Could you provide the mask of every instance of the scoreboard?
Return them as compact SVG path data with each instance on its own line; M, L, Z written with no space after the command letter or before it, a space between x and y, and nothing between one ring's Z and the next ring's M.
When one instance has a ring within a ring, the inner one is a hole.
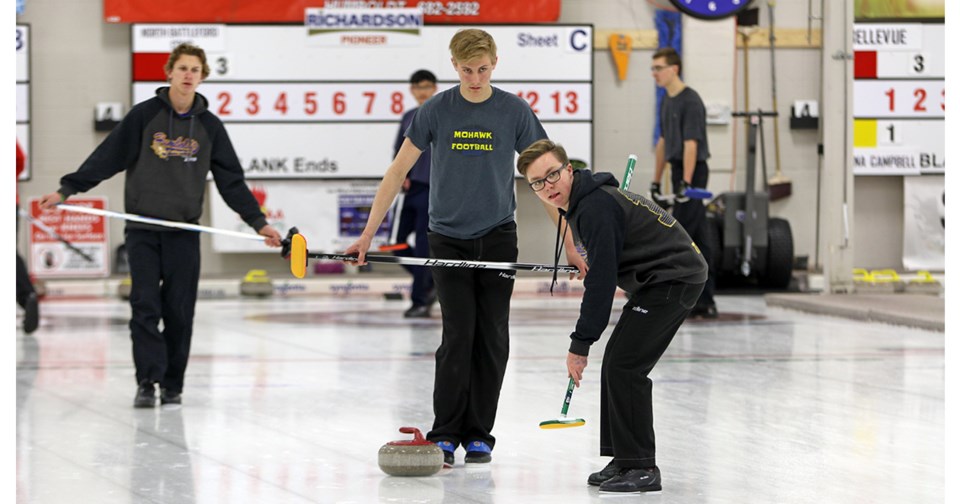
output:
M31 161L30 150L30 26L19 23L16 27L16 133L17 141L26 155L26 160L24 171L20 176L21 180L30 178L30 165Z
M409 76L418 69L429 69L439 78L439 91L458 85L458 78L450 58L449 42L460 26L424 25L409 33L367 34L332 32L314 36L305 25L227 24L133 24L132 28L132 102L137 103L154 96L156 89L167 84L163 68L171 50L181 42L192 42L205 50L212 73L197 90L209 100L209 109L223 121L255 195L269 221L280 230L295 224L318 250L341 250L355 240L364 226L378 183L394 156L393 147L403 113L417 105L409 90ZM492 85L525 99L538 117L550 138L563 144L570 156L593 163L593 29L591 25L477 25L492 35L497 44L498 61L492 77ZM217 197L210 197L212 226L249 232L245 224ZM263 244L214 235L213 246L219 252L263 252ZM373 245L388 239L392 215L388 215Z
M393 144L403 112L417 105L409 90L409 76L420 68L436 73L441 91L459 83L450 59L449 41L459 26L423 26L417 35L400 43L370 47L312 42L304 25L168 25L136 24L132 26L132 96L134 104L154 96L156 88L166 85L163 66L170 51L178 42L191 41L206 50L212 73L198 90L209 100L210 110L224 122L249 179L336 179L381 178L393 157ZM526 99L551 138L564 144L571 156L592 161L593 82L592 25L516 25L512 26L482 26L497 42L499 59L491 84Z
M854 173L858 175L909 175L945 173L945 135L944 126L945 104L945 44L943 23L857 23L854 27L854 88L853 105L854 127Z

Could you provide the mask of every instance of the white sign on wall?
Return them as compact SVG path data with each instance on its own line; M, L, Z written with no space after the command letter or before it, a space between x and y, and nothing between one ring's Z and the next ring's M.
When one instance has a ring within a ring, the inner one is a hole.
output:
M375 180L307 181L270 181L250 181L248 184L271 225L283 233L295 225L308 240L311 250L329 252L342 250L358 239L365 225L379 182ZM212 181L209 185L211 202L211 219L213 227L243 232L253 232L223 201ZM258 252L273 251L260 242L221 235L213 235L213 248L219 252ZM387 215L373 244L374 249L388 240L391 215Z
M854 27L854 74L853 103L854 129L854 174L859 175L914 175L946 172L944 123L945 111L945 67L944 24L940 22L912 23L857 23Z
M904 222L903 267L907 270L924 270L945 271L945 188L943 176L904 176Z

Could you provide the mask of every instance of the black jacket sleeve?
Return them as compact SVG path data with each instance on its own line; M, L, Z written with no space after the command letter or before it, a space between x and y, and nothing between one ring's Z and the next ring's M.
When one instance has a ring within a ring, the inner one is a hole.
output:
M578 355L587 356L591 345L599 339L609 323L612 304L616 292L620 258L623 245L625 220L622 209L610 196L598 191L580 203L581 211L576 218L577 229L587 254L590 269L584 280L585 291L581 303L579 319L571 336L570 352Z
M211 170L218 190L227 205L257 232L268 224L266 219L257 202L246 183L242 167L225 129L220 121L216 121L215 126L211 127L212 150L211 157Z
M61 178L59 191L66 198L74 194L88 191L96 186L101 182L134 165L138 160L141 148L141 138L144 128L144 107L134 107L111 132L107 137L80 166L77 171L66 175Z

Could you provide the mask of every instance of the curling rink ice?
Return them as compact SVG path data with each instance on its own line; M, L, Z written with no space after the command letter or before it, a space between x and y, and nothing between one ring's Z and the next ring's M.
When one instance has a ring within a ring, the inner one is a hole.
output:
M42 325L32 336L16 332L16 493L21 503L518 503L646 502L651 503L922 503L944 501L944 333L767 308L761 296L717 296L721 320L686 322L653 373L658 460L663 475L663 492L602 498L585 480L610 460L599 456L599 370L603 349L624 300L618 295L607 333L593 349L582 387L574 392L569 416L586 418L585 427L541 431L539 422L558 416L567 383L565 357L580 298L516 295L513 302L510 359L499 405L492 464L465 469L460 448L455 467L425 478L389 477L377 468L377 450L388 441L409 438L397 429L410 425L428 432L432 421L433 354L440 341L439 308L429 320L402 319L407 303L372 296L205 300L199 301L182 408L133 409L135 391L126 302L112 299L49 300L41 303Z

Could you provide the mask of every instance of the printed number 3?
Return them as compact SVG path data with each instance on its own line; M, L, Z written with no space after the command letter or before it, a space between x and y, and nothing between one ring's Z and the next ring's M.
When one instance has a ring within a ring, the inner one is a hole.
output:
M218 75L225 75L228 70L228 61L226 57L221 57L216 58L216 71Z

